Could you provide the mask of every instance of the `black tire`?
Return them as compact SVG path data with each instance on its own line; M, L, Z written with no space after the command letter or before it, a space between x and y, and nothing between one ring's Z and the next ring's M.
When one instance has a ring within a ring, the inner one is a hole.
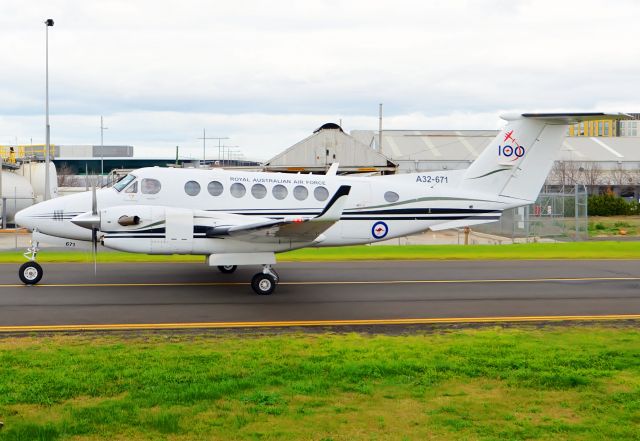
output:
M34 285L38 283L41 279L43 275L43 269L38 263L33 261L30 261L23 264L19 269L19 277L22 282L26 285Z
M219 271L222 273L226 274L230 274L236 271L237 267L237 265L229 265L227 266L218 266Z
M257 294L262 295L269 295L273 293L276 287L277 283L274 277L268 274L258 273L252 278L251 285L253 289Z

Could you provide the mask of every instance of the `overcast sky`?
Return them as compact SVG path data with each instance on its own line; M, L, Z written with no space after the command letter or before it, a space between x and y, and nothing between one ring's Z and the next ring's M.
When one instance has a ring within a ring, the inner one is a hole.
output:
M137 156L172 157L178 144L184 156L202 157L202 128L206 128L208 136L228 136L227 144L239 146L247 158L265 160L307 136L322 123L342 119L345 130L377 128L378 103L384 103L386 129L492 129L500 126L499 113L517 110L602 110L639 112L640 36L640 3L636 0L593 1L587 0L368 1L151 0L1 1L0 5L0 144L44 142L44 92L45 18L53 18L56 26L49 28L51 141L58 144L100 144L100 114L105 117L105 144L134 144ZM215 157L218 148L207 149Z

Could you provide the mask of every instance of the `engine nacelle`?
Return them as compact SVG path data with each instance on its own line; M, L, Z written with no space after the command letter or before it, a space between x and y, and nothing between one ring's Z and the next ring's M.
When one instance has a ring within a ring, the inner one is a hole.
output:
M153 254L190 254L193 249L193 235L194 231L193 210L189 209L157 206L146 206L119 206L106 208L100 211L100 231L104 233L103 240L104 246L114 249L129 252Z

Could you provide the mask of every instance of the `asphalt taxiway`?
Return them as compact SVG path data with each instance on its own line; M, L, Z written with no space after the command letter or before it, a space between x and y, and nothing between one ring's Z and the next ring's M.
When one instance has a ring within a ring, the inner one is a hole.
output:
M586 318L640 318L640 261L634 260L524 261L386 261L311 263L284 263L276 266L281 282L272 296L257 296L247 283L258 268L241 268L229 276L198 263L100 264L95 276L92 264L43 264L45 276L38 286L22 286L17 277L17 264L0 264L0 331L31 329L102 329L148 327L160 328L288 325L406 323L431 323L440 321L567 320Z

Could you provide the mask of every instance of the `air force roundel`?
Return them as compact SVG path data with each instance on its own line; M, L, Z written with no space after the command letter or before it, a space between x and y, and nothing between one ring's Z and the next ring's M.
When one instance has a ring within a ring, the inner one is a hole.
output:
M389 229L386 223L381 221L377 221L379 222L374 223L371 230L372 236L376 239L381 239L385 237L388 233Z

